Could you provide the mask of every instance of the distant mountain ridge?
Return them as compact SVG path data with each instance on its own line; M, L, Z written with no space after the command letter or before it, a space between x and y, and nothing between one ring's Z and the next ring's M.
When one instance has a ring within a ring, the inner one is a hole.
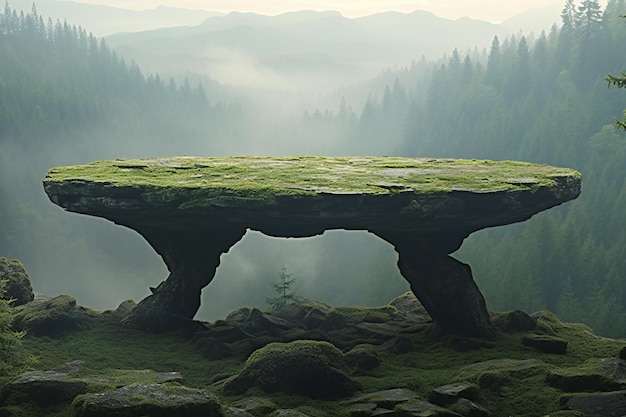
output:
M547 29L559 19L557 5L520 14L500 24L467 18L453 20L441 18L430 12L419 10L409 13L389 11L353 19L345 17L337 11L322 11L302 10L273 16L242 12L232 12L225 15L199 10L192 10L159 6L153 10L134 11L113 7L58 0L40 0L35 4L41 16L79 25L98 36L109 34L106 42L129 60L135 60L145 71L176 75L193 73L206 74L223 84L293 90L332 89L370 79L386 68L409 66L423 57L433 61L457 49L462 55L467 51L488 48L494 36L504 38L520 32L520 28L530 27L520 33L539 32L540 27ZM31 0L13 0L11 8L31 11Z
M234 12L226 14L219 12L164 6L159 6L153 9L137 11L116 7L62 0L38 0L34 2L39 12L44 16L74 24L80 25L97 36L106 36L121 32L135 32L167 27L199 25L203 22L210 22L217 26L216 19L224 18L224 23L237 21L241 25L259 25L261 21L270 26L285 24L298 24L310 21L313 15L340 18L344 18L338 11L319 12L308 10L288 12L275 16L263 16L269 19L258 19L260 15L252 13ZM510 32L517 32L521 29L526 33L548 30L552 24L560 21L559 13L562 7L562 2L555 2L546 7L531 9L526 12L513 16L497 25L482 21L483 23L504 28ZM351 20L366 22L376 25L382 25L386 22L391 22L390 28L395 30L394 17L401 20L403 16L420 16L423 20L456 22L479 21L475 19L465 18L454 20L441 18L428 11L418 10L411 13L383 12ZM33 4L33 0L9 0L12 9L30 11ZM405 25L400 21L400 26Z
M115 7L60 0L9 0L9 4L12 9L30 12L34 2L40 15L47 19L66 21L70 24L80 25L88 31L99 37L121 32L140 31L172 26L190 26L199 24L205 19L211 16L221 15L221 13L207 11L161 6L148 10L136 11Z
M411 13L385 12L354 19L347 18L335 11L318 11L305 10L272 16L250 13L234 12L221 16L210 16L196 26L164 28L134 33L120 33L109 36L107 42L125 56L132 58L149 71L175 73L195 72L207 74L225 84L290 89L328 89L369 79L388 67L408 66L424 57L428 59L438 59L457 48L461 54L468 50L488 48L495 35L504 38L518 32L505 24L498 24L466 18L456 20L444 19L426 11L418 10ZM512 22L513 27L526 21L522 15Z

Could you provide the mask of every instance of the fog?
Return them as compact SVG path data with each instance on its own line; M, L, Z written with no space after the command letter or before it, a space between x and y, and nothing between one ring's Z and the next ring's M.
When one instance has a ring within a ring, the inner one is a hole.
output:
M437 61L428 64L425 59L447 58L454 48L466 49L480 62L494 35L506 36L512 29L478 21L446 21L424 13L396 14L351 20L334 13L306 13L272 18L256 15L203 16L208 19L194 24L173 13L170 29L130 33L129 29L107 38L107 43L125 62L138 64L143 74L195 87L201 82L212 109L205 119L186 114L171 114L172 122L154 119L162 124L134 126L132 111L102 125L67 126L68 137L41 135L47 144L37 150L22 146L17 138L5 138L0 155L0 198L13 204L18 213L1 213L5 239L0 256L23 260L37 293L49 296L66 293L77 297L79 304L101 310L114 308L125 299L141 300L169 274L160 258L137 233L101 219L65 212L48 201L40 182L52 166L86 163L101 159L189 155L394 155L402 152L408 108L425 95L425 83ZM242 306L266 307L283 265L296 281L294 291L302 297L335 305L381 305L409 288L396 267L397 255L388 244L365 232L329 231L322 236L299 239L276 239L251 231L223 257L214 281L204 289L198 319L215 320ZM93 21L75 14L76 22L89 30ZM52 6L44 1L39 9L42 14ZM149 29L132 22L126 28Z

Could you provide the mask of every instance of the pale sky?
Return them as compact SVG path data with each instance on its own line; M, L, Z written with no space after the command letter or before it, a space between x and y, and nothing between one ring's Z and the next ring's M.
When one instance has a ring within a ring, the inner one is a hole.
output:
M455 19L466 16L473 18L497 23L519 13L535 8L544 7L555 3L564 4L564 0L477 0L473 1L459 0L334 0L205 0L76 0L83 3L102 4L136 10L154 9L158 4L183 8L201 9L226 13L233 11L254 12L262 14L273 15L296 10L337 10L347 17L358 17L384 11L398 11L406 13L416 10L426 10L444 18ZM600 1L603 6L607 1Z

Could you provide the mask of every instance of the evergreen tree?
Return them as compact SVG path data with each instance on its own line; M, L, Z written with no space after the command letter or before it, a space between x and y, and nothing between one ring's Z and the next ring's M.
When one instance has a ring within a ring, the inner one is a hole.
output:
M291 278L292 274L288 274L286 266L284 264L281 268L278 281L273 283L274 289L277 295L277 297L267 298L267 303L271 306L273 310L276 310L287 305L302 302L302 299L293 292L292 286L295 282L295 279Z

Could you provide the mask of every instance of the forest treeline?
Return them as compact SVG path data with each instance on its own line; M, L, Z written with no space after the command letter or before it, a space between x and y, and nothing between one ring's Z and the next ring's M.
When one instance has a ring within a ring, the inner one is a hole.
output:
M268 131L288 145L290 153L363 154L527 160L575 168L583 172L583 193L578 199L519 224L482 231L471 236L455 256L470 264L491 310L521 309L531 311L547 308L569 321L583 321L605 336L626 337L626 159L626 135L613 125L626 106L626 92L607 86L606 76L626 71L626 59L620 51L626 41L625 0L610 0L604 10L595 0L565 1L560 24L541 34L517 34L505 39L494 38L490 47L462 52L456 50L436 61L419 60L411 67L384 71L375 81L345 90L335 109L309 109L301 119L272 124ZM34 8L30 13L16 12L6 5L0 19L0 159L0 255L34 256L52 262L58 255L78 258L97 243L78 240L69 219L34 209L42 201L41 179L50 166L104 158L185 154L215 154L235 134L251 118L237 106L212 103L200 85L164 80L157 74L147 75L78 26L43 19ZM141 266L144 256L125 250L124 243L106 249L110 257L102 255L101 263L131 264L129 275L147 273ZM405 283L380 279L367 289L373 295L405 289ZM387 252L376 273L378 277L398 274ZM344 276L333 280L334 286L359 286ZM350 96L368 96L363 106L352 104ZM260 148L253 137L237 149ZM101 238L110 232L105 226L98 231ZM281 259L291 270L295 260Z
M39 16L35 4L30 12L13 10L7 1L0 14L0 254L23 259L34 277L45 277L37 291L52 292L56 282L68 282L78 294L107 292L103 289L89 288L89 283L106 281L107 271L123 283L132 282L143 274L156 275L145 258L153 256L147 248L143 254L134 249L141 246L133 236L120 240L108 239L109 229L89 220L71 219L56 210L51 210L41 184L47 170L54 166L90 162L97 159L145 157L211 153L215 137L224 133L219 129L235 122L241 113L239 107L210 101L201 84L192 85L187 79L167 80L156 74L144 74L134 62L127 61L82 27ZM85 238L81 232L91 227L93 237ZM84 277L93 275L92 279L76 279L74 275ZM120 271L118 266L126 266L126 271Z

